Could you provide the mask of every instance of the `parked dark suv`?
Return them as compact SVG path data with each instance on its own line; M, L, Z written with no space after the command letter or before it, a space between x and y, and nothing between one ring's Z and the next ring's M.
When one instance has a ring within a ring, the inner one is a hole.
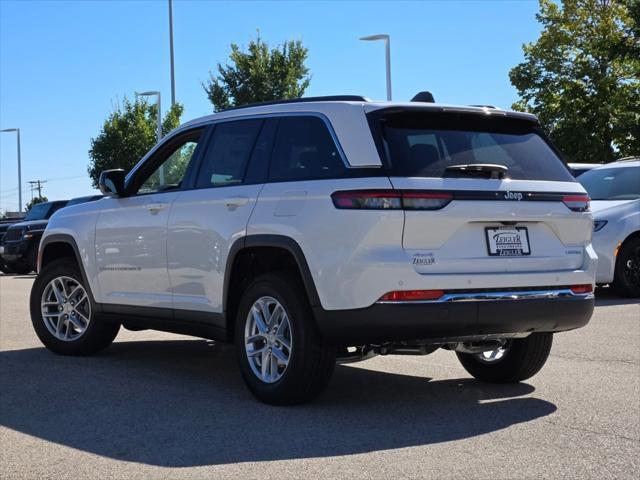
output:
M12 273L25 274L36 270L37 252L41 237L48 223L48 219L58 210L68 204L67 200L40 203L33 206L26 216L23 221L10 226L7 230L0 246L0 262L5 273Z
M37 270L37 253L41 237L47 226L49 218L57 211L64 207L92 201L102 198L102 195L92 195L66 200L48 202L35 205L28 213L24 220L9 227L4 237L0 241L0 271L7 273L25 274Z

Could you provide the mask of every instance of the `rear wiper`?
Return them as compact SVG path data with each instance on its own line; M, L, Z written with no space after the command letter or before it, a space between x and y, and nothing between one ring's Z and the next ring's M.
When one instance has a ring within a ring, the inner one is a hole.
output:
M444 178L463 178L467 177L493 179L502 179L507 177L508 170L507 166L495 164L463 164L445 167Z

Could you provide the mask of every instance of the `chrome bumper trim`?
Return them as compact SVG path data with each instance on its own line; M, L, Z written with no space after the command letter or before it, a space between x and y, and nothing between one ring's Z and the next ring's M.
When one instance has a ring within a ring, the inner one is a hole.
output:
M434 300L396 301L378 301L377 304L416 304L437 303L460 302L497 301L529 300L534 299L550 299L565 298L588 299L594 298L593 292L582 294L577 294L568 289L558 289L556 290L509 291L482 292L448 293L438 299Z

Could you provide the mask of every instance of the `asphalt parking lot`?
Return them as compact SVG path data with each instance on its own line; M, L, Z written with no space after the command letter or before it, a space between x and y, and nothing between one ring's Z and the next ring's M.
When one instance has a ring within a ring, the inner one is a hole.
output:
M33 276L0 276L0 479L36 478L281 478L635 478L640 467L640 304L600 291L595 316L585 329L557 335L550 360L540 374L523 384L508 386L485 385L471 380L451 352L439 351L427 357L378 357L356 365L338 366L327 392L313 404L289 408L264 406L253 399L243 385L231 349L202 340L162 333L121 331L114 345L99 355L85 358L59 357L43 349L31 328L28 311L28 298Z

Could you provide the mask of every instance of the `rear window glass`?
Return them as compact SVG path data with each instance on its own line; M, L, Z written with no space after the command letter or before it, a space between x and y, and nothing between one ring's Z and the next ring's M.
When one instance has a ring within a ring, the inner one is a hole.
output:
M507 178L534 180L573 181L571 173L547 143L535 130L535 126L527 122L504 118L488 119L474 115L420 114L415 113L394 114L383 117L381 121L382 136L389 169L392 176L416 177L443 177L448 166L474 164L498 164L508 168Z
M640 198L640 167L620 167L616 168L599 168L585 173L579 177L579 181L588 193L592 200L631 200Z

